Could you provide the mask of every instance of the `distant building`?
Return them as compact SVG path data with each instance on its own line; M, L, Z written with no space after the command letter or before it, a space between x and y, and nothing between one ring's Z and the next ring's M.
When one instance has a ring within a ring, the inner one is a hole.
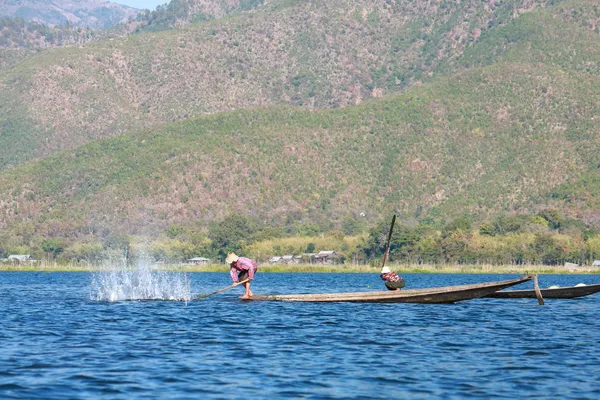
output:
M313 264L315 263L315 259L316 253L305 253L300 256L301 258L301 262L305 264Z
M269 263L272 264L286 265L297 264L301 263L302 260L302 256L296 255L285 255L283 256L274 256L269 259Z
M287 255L285 255L281 257L280 263L285 264L289 264L287 265L294 264L299 264L302 258L301 256Z
M32 255L16 255L14 254L9 256L7 260L10 262L22 264L29 263L33 263L37 261L30 256Z
M592 264L593 267L600 267L600 260L594 260L594 262Z
M574 271L578 268L578 264L575 263L565 262L564 265L565 268L570 271Z
M315 259L316 263L330 265L335 264L335 259L336 259L338 255L336 251L321 251L315 255Z
M188 259L188 262L193 265L195 265L204 266L209 264L211 260L209 258L199 257L193 257L195 258Z

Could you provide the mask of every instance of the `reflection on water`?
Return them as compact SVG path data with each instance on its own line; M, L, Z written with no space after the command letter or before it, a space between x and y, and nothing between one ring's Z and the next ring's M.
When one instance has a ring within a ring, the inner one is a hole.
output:
M168 272L154 270L152 264L146 260L141 260L136 266L128 266L124 261L108 262L102 271L92 273L90 291L90 299L100 301L149 300L162 300L185 301L191 300L191 280L188 274Z

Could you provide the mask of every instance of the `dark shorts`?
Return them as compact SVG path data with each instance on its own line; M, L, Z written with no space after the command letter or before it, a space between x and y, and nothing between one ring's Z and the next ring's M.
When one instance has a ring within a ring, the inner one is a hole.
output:
M400 289L405 287L405 282L406 281L402 280L398 282L389 282L387 281L386 280L385 285L389 290L393 290Z
M243 271L238 273L238 282L244 281L244 280L248 279L248 271Z

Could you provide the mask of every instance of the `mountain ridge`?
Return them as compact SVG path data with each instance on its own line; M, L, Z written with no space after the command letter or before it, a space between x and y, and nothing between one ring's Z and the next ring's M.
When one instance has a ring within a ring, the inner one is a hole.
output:
M319 6L312 2L302 2L283 9L263 7L255 12L151 34L137 35L45 52L0 74L0 100L0 109L4 110L4 125L17 124L21 127L0 144L12 150L0 157L0 167L14 166L24 159L39 157L64 149L78 146L89 140L210 113L271 104L287 104L309 108L340 107L400 91L435 78L439 66L458 56L494 18L511 19L517 6L529 10L537 2L512 0L493 9L482 3L474 6L443 2L429 10L426 3L370 1L351 2L339 0ZM16 134L27 147L19 148L13 145ZM430 24L424 16L429 14L437 20L437 25ZM469 22L453 25L469 16Z
M51 26L69 24L82 27L104 29L126 22L137 15L141 10L103 0L53 0L49 1L39 0L15 0L0 2L0 17L17 17L29 21L43 23Z
M442 221L466 215L481 220L500 212L534 213L549 206L599 228L600 206L593 195L600 180L597 160L600 126L600 76L597 65L600 38L596 31L597 1L570 1L517 16L468 39L475 29L455 29L453 24L460 15L447 10L448 26L440 26L434 35L425 35L431 26L404 25L396 36L382 37L390 31L372 27L367 14L352 9L326 28L351 38L328 45L327 33L315 39L308 30L288 31L289 24L268 31L282 16L280 10L267 17L260 11L165 31L91 44L79 49L63 48L29 58L1 74L0 97L0 147L10 150L0 155L5 168L0 173L0 229L10 232L31 231L40 236L82 238L102 232L155 235L173 225L210 225L231 214L241 214L272 226L324 222L337 227L349 216L364 215L369 221L394 212L409 224L424 220ZM274 52L264 54L242 41L248 31ZM283 10L302 26L318 24L293 7ZM183 86L173 85L172 76L189 77ZM334 54L334 61L309 68ZM94 73L78 75L83 65ZM465 51L452 52L461 42ZM356 50L344 48L347 43L357 45ZM200 53L202 63L193 64ZM63 137L53 129L64 129Z

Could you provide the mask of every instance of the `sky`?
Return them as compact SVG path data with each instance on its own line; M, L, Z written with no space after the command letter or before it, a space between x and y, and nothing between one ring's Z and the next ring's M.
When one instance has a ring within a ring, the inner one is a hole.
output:
M153 10L159 5L169 3L170 0L108 0L117 4L121 4L141 9L148 9Z

